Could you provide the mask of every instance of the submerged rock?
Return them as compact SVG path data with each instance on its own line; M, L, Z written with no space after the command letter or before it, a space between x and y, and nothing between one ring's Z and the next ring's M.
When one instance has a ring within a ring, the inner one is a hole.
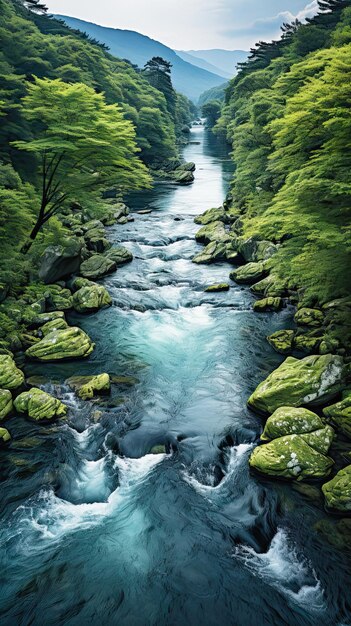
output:
M112 260L118 266L133 261L133 255L128 249L123 246L116 246L107 251L104 256L108 259Z
M305 408L299 408L288 406L277 408L274 412L267 420L264 430L261 436L261 440L265 441L274 439L285 435L296 434L301 434L311 432L320 429L324 427L323 423L319 416Z
M6 444L11 440L11 436L9 432L6 428L0 428L0 445Z
M230 278L236 282L240 284L249 284L254 283L259 280L265 276L267 272L263 263L254 263L252 262L238 268L230 273Z
M95 254L89 258L82 263L80 267L80 272L83 277L90 279L97 279L102 277L115 271L117 266L116 262L113 259L101 254Z
M167 452L166 447L164 444L160 444L152 447L149 453L150 454L155 454L153 455L160 454L166 454Z
M5 389L0 389L0 420L3 420L12 410L13 406L12 395L10 391Z
M283 354L287 354L291 353L293 348L294 334L295 334L293 330L280 330L267 337L267 339L271 346L279 353Z
M351 550L351 518L347 518L339 520L324 519L317 522L314 526L315 530L324 536L328 543L334 546L338 549L350 552Z
M73 298L73 308L80 313L88 313L93 312L99 309L112 304L112 299L105 287L95 283L90 283L90 285L83 286L74 293Z
M92 376L73 376L66 380L66 382L77 394L81 398L85 400L93 398L95 395L108 393L110 390L110 376L106 373L101 373L103 374Z
M313 448L299 435L291 434L275 439L266 445L258 446L251 455L249 463L250 467L265 475L281 478L302 480L307 478L320 478L328 476L334 463L332 459L322 454Z
M229 291L230 287L229 284L225 283L219 283L217 284L211 285L207 287L206 286L205 292L210 292L208 293L215 292L220 292Z
M54 361L68 359L85 358L91 354L95 345L84 331L77 327L69 327L65 329L49 332L40 342L32 346L26 350L26 356L32 359L42 361Z
M305 325L311 327L318 327L323 324L324 316L321 310L310 308L305 307L298 310L294 316L294 320L296 324Z
M18 369L14 360L11 355L4 354L0 354L0 388L10 390L17 389L23 384L24 380L24 375L22 371Z
M64 245L50 246L46 249L41 259L41 263L39 269L39 278L45 283L54 283L78 271L81 261L81 257L82 243L76 238L74 239L69 239Z
M268 297L263 299L255 301L253 308L255 312L277 311L281 309L283 305L283 300L279 297Z
M330 406L324 408L323 411L324 416L327 417L340 433L349 439L351 439L351 391L348 391L345 396L342 400Z
M351 512L351 464L338 472L334 478L322 486L322 490L325 497L327 507L333 510L344 512Z
M26 392L24 392L17 397L14 402L15 409L20 413L25 413L32 419L36 421L47 420L65 416L67 412L67 408L61 401L47 393L35 387Z
M249 406L264 413L272 413L278 408L284 406L292 406L317 405L328 401L341 391L346 377L346 369L342 357L335 355L312 355L300 360L289 356L279 367L270 374L266 380L260 383L248 400Z

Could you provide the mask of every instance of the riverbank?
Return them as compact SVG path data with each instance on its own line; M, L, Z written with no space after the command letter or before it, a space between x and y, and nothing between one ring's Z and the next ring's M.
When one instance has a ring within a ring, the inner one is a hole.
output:
M230 192L222 206L206 211L195 219L195 223L202 226L195 235L197 241L206 247L193 258L193 263L206 265L226 261L236 266L228 276L231 281L249 286L255 297L253 307L254 313L276 312L287 306L294 306L294 325L267 336L268 343L279 353L290 356L258 386L248 399L249 407L263 416L267 421L258 447L252 453L249 461L251 468L264 475L275 478L293 480L324 480L321 486L326 505L333 512L351 514L351 415L350 370L351 356L350 334L351 300L347 297L313 305L306 301L303 289L298 284L295 289L288 288L288 281L272 272L272 259L279 250L279 244L256 237L245 238L242 229L243 210L236 207Z

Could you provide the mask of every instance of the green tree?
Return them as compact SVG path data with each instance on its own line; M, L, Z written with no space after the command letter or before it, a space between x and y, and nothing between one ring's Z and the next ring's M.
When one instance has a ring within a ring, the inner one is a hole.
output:
M93 89L79 83L71 85L58 80L38 79L28 87L28 95L22 99L23 116L30 122L32 130L32 138L26 141L15 141L14 144L17 149L32 153L37 157L39 164L37 176L41 192L41 200L36 221L24 250L28 250L43 225L67 203L82 199L86 193L101 192L108 186L117 188L122 191L131 188L140 188L149 184L149 178L146 169L136 155L137 150L134 129L131 123L125 119L117 105L107 105L102 94L96 94Z
M174 117L176 104L176 93L173 87L171 77L171 72L172 64L161 57L153 57L144 65L143 74L151 85L163 93L166 100L168 112Z
M213 128L218 120L220 116L221 112L221 104L218 100L213 100L206 103L202 106L202 114L206 119L206 124L209 128Z

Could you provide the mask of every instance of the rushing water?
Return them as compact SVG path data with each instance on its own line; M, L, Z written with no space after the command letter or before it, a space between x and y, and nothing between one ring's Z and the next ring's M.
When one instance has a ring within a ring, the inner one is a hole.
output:
M207 284L228 280L229 265L195 266L190 259L200 248L194 241L194 215L222 203L232 171L228 155L202 127L196 127L184 157L197 163L195 184L183 188L160 182L152 191L131 197L130 204L135 211L151 205L153 212L148 215L135 214L136 221L110 229L111 241L124 243L134 254L135 260L104 281L113 298L113 306L90 317L71 315L70 323L77 322L96 340L96 351L88 361L46 366L47 389L63 398L70 408L68 421L39 427L17 417L10 426L15 440L8 451L2 452L1 591L1 625L94 624L141 626L182 626L347 625L350 619L350 597L346 555L330 546L316 530L315 523L326 518L320 501L313 502L282 483L266 482L249 474L247 459L261 429L261 420L247 410L246 400L253 388L281 361L265 340L266 335L291 323L291 311L264 315L253 314L251 291L233 284L229 293L204 294ZM77 400L63 383L70 374L104 372L137 377L138 384L115 388L107 407ZM168 454L149 455L152 445L167 443ZM44 373L43 365L27 365L27 374Z

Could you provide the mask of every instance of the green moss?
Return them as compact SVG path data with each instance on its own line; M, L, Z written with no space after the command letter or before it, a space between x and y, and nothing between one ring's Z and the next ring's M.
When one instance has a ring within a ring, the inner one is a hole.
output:
M252 408L265 413L272 413L278 408L284 406L295 406L314 405L324 403L335 396L342 388L345 383L347 372L343 359L339 356L329 355L318 356L312 355L300 360L289 357L260 384L249 399L248 404Z
M3 444L7 444L11 440L11 436L8 430L4 428L0 428L0 443Z
M294 334L295 334L293 330L280 330L282 331L277 331L271 335L267 337L267 339L271 346L278 352L282 354L287 354L291 353L293 348Z
M323 411L324 416L328 418L338 431L343 435L349 439L351 439L351 392L347 392L349 393L340 401L330 406L324 408Z
M47 393L37 388L32 388L30 391L24 392L17 397L14 402L15 409L20 413L25 413L32 419L36 421L49 420L56 418L65 416L67 412L67 407L59 400Z
M26 350L26 355L31 359L42 361L53 361L69 359L84 358L91 354L95 345L84 331L77 327L69 327L62 330L53 331L48 334L38 343Z
M311 327L319 327L323 324L324 318L322 311L315 309L303 307L297 311L294 317L295 324L305 325Z
M323 424L319 416L307 409L288 406L277 408L274 412L268 419L265 426L264 431L261 436L261 439L265 441L292 434L302 434L316 431L323 428Z
M112 300L108 292L104 286L92 282L90 285L84 286L74 293L73 298L73 306L76 311L80 313L88 313L93 312L99 309L112 304Z
M215 292L219 292L228 291L230 288L228 284L226 283L217 283L219 284L214 284L207 287L206 286L205 292L209 292L210 293Z
M0 388L10 390L16 389L20 387L24 382L24 375L22 371L18 369L13 359L10 355L0 355Z
M0 389L0 420L2 420L6 417L7 417L9 413L11 413L13 406L12 396L10 391L5 389Z
M325 497L327 507L334 510L342 512L351 512L351 464L338 472L334 478L322 486L322 490Z
M281 309L283 305L283 300L279 297L268 297L263 299L255 301L253 308L255 312L277 311Z

